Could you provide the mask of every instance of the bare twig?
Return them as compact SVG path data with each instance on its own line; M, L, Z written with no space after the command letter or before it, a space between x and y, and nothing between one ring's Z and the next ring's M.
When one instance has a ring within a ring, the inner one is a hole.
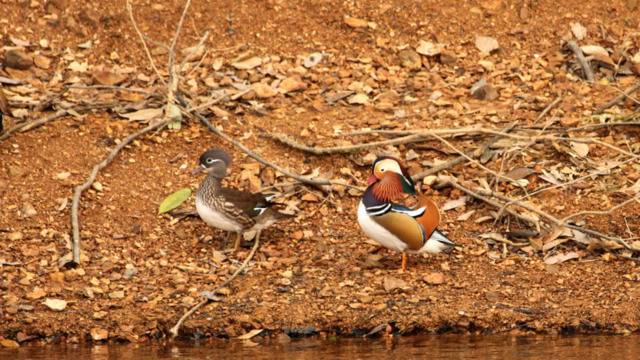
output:
M594 112L594 114L601 114L606 110L618 104L626 98L636 91L640 90L640 80L637 83L623 91L623 92L611 100L604 104L598 107Z
M171 111L175 106L175 94L177 90L179 81L179 73L180 69L176 69L175 63L176 59L176 48L179 37L186 15L191 3L191 0L187 0L175 32L169 51L168 62L169 80L166 97L165 120L170 118L175 114ZM202 41L204 42L208 36L208 31Z
M71 89L85 89L108 90L117 90L122 91L139 93L152 96L153 92L139 88L135 88L123 86L99 85L84 85L72 84L65 87Z
M581 216L596 215L609 215L614 211L620 208L625 206L630 203L640 201L640 195L637 195L617 205L610 208L610 209L602 211L584 211L572 214L567 216L561 220L564 224L570 219Z
M84 183L75 187L72 200L71 213L72 235L72 245L73 261L76 265L80 263L80 236L79 217L78 212L80 200L83 191L87 190L95 180L99 171L104 168L113 161L113 160L122 149L137 138L149 132L166 125L169 121L165 120L158 122L154 122L142 129L128 136L119 143L102 162L94 166L89 176Z
M16 262L0 261L0 266L20 266L23 264L20 262Z
M59 110L52 114L47 115L47 116L35 121L29 122L25 122L15 126L4 133L0 136L0 141L4 140L10 137L13 132L20 131L26 131L35 128L44 124L55 120L68 114L68 110Z
M569 49L574 53L578 62L583 69L585 77L588 82L594 82L594 74L592 69L588 61L585 57L582 51L578 45L575 41L568 41L566 44Z
M543 110L534 121L534 124L546 116L546 114L562 100L562 96L558 96L557 98L548 105Z
M388 140L377 141L352 145L329 147L326 148L312 147L299 143L296 141L283 134L274 134L263 132L260 136L272 139L296 149L311 153L316 155L320 155L342 153L348 153L360 150L387 145L396 145L422 141L427 137L420 134L414 134Z
M129 0L127 0L126 4L126 8L130 19L137 34L143 46L146 55L149 61L151 66L159 80L164 84L167 84L159 71L148 47L144 36L140 30L136 21L133 15L132 6Z
M218 290L228 285L232 281L245 269L247 265L253 257L255 253L259 246L260 240L260 231L258 231L251 251L237 270L228 278L221 284L217 286L214 290L210 291L211 294L213 294ZM205 297L205 298L186 312L169 331L174 338L178 335L180 328L186 319L194 313L200 308L213 301L210 297Z

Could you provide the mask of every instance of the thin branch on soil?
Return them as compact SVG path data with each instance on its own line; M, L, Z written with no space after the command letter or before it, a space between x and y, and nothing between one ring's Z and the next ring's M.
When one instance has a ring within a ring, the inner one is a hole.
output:
M543 110L534 121L534 124L538 122L540 120L545 117L548 112L552 109L562 100L562 96L558 96L557 98L548 105Z
M614 211L623 207L631 203L636 201L640 201L640 195L637 195L617 205L610 208L610 209L602 211L584 211L572 214L566 217L561 220L563 223L566 222L570 219L581 216L598 215L609 215Z
M126 8L130 19L137 34L143 46L146 55L149 61L151 66L159 80L166 86L166 82L160 73L156 65L154 60L148 47L144 36L140 30L136 21L133 15L132 4L131 6L130 0L127 0L126 4Z
M176 99L175 95L178 88L179 78L179 69L176 69L175 63L176 57L176 48L179 37L186 15L191 3L191 0L187 0L175 32L169 51L168 61L169 81L167 88L165 115L165 119L168 119L173 116L173 112L169 110L175 106ZM201 41L204 42L208 36L208 31Z
M95 180L99 171L109 165L121 150L137 138L149 132L162 127L166 125L170 121L164 120L159 122L154 122L142 129L128 136L119 143L102 162L94 166L87 180L82 184L75 187L72 200L71 213L72 235L72 247L73 261L76 265L80 263L80 236L79 217L78 212L80 200L83 191L87 190L91 186Z
M606 110L620 103L626 98L630 97L630 95L636 91L640 90L640 81L635 84L624 91L613 99L602 105L597 108L594 112L594 114L601 114Z
M260 240L260 231L258 231L251 251L237 270L228 278L221 284L217 286L214 290L209 292L211 294L215 294L216 291L226 286L230 283L245 269L247 265L251 260L256 252L259 246ZM212 298L207 296L207 297L187 311L169 331L173 338L177 336L181 327L185 320L199 309L209 303L214 301Z
M468 160L466 156L460 155L453 159L442 164L438 165L414 175L412 177L413 181L417 181L429 176L453 167ZM481 145L479 148L472 152L471 152L469 156L476 159L482 156L489 148L493 144L501 137L497 135ZM513 122L512 124L504 128L502 131L504 133L510 132L515 126L517 122Z
M150 95L154 94L153 92L146 90L138 88L134 88L123 86L101 85L81 85L73 84L71 85L67 85L66 88L71 89L86 89L109 90L117 90L121 91L141 93L143 94Z
M68 114L68 110L59 110L52 114L47 115L47 116L35 121L29 122L25 122L15 126L4 133L0 136L0 141L4 140L10 137L14 132L19 131L23 132L40 126L44 124L55 120Z
M588 82L594 82L594 74L589 62L585 57L583 52L575 41L568 41L566 44L569 49L574 53L578 62L583 69L585 77Z
M307 146L296 141L283 134L273 134L265 132L260 134L260 136L272 139L295 149L311 153L317 155L321 155L341 153L348 153L360 150L387 145L396 145L417 142L424 140L427 136L420 134L414 134L388 140L377 141L352 145L329 147L324 148Z
M0 261L0 266L20 266L23 264L20 262L14 262Z

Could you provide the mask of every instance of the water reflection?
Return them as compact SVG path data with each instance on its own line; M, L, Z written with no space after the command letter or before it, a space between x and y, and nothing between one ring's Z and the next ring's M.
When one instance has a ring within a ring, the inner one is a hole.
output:
M30 345L14 350L0 349L0 359L16 360L21 359L108 359L131 360L170 359L249 359L253 360L270 359L362 359L370 360L374 358L393 359L427 358L431 360L448 359L542 359L546 360L591 359L640 359L640 336L580 336L570 337L530 336L526 337L441 335L429 336L386 338L372 340L356 339L337 339L332 340L310 339L295 340L288 342L280 342L275 339L254 338L255 342L213 340L204 344L173 344L164 346L141 344L85 346L81 345L48 345L44 346Z

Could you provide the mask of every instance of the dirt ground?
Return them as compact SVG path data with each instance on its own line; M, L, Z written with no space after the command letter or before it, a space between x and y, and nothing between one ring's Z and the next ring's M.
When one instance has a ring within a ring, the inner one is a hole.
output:
M564 126L586 125L592 111L638 80L636 75L611 77L600 71L594 84L585 83L561 67L567 57L559 52L572 23L578 22L588 30L583 43L597 43L612 49L626 40L638 52L640 12L635 1L377 1L229 1L193 0L181 39L181 47L194 45L206 30L212 33L205 46L212 51L201 67L211 69L217 57L227 64L244 51L298 63L312 52L324 52L327 63L304 74L305 90L263 99L246 97L242 106L219 105L230 116L213 118L226 132L266 158L302 174L316 169L328 177L350 176L365 181L368 169L362 159L370 151L316 157L259 136L260 132L283 133L318 147L366 140L362 138L336 139L332 134L368 128L404 129L461 127L479 123L502 127L509 123L534 124L544 108L560 95L562 100L548 113ZM58 260L70 251L69 207L73 189L121 138L145 125L120 118L113 111L97 110L63 118L0 141L0 261L20 263L0 266L0 336L21 343L37 339L74 342L87 340L116 339L135 342L162 337L186 310L200 300L200 293L223 281L249 253L249 243L237 254L223 256L224 234L191 217L177 221L166 215L157 215L158 204L169 194L182 187L196 189L201 179L189 174L202 150L221 145L235 157L228 184L249 190L254 161L192 120L177 130L162 130L134 141L97 177L98 184L84 193L80 210L84 260L76 269L59 269ZM628 333L640 330L640 271L632 252L617 249L606 251L570 241L553 250L556 254L575 252L577 259L551 264L543 254L485 239L480 235L505 231L509 224L475 220L495 209L473 200L443 213L443 230L462 247L450 255L410 256L409 272L398 274L400 256L368 243L356 222L357 193L337 193L328 198L315 188L297 187L290 198L299 210L296 216L265 231L262 245L246 273L221 292L225 301L210 304L187 320L182 331L184 338L236 337L256 328L295 336L321 334L361 335L386 322L398 333L439 332L591 332ZM135 67L136 74L153 75L126 12L124 1L28 1L0 0L0 36L8 48L15 37L36 45L46 38L48 47L28 46L30 53L41 53L53 61L48 68L32 67L43 95L57 72L67 71L63 58L72 52L77 62ZM559 218L578 211L607 209L629 197L616 189L627 188L640 179L638 161L626 163L591 192L574 186L546 192L533 200ZM184 2L133 1L140 30L160 42L170 42ZM636 202L609 214L582 218L593 230L626 238L640 235L640 203ZM398 93L391 107L343 102L327 105L317 99L340 86L373 87L373 95L392 90ZM422 40L445 44L455 63L423 57L420 71L401 65L404 45L414 47ZM425 147L402 145L385 150L418 153L408 164L415 174L436 160L453 159L436 140ZM638 126L593 131L584 136L604 137L638 155ZM549 164L551 147L540 147L531 155L518 156L508 167ZM468 89L483 76L500 92L493 101L471 98ZM499 52L481 56L474 45L476 34L494 37L500 44ZM435 190L420 185L440 206L463 194L450 188ZM467 164L448 169L448 175L474 180L479 168ZM260 166L258 173L262 186L287 180ZM4 84L13 105L32 93ZM612 158L608 150L590 145L590 155L595 162ZM623 115L638 109L631 99L611 109ZM45 304L47 299L64 299L67 307L56 312ZM345 15L370 22L354 29L345 22ZM243 80L269 73L235 72ZM78 45L91 40L90 49L78 49ZM252 111L256 101L264 103L259 111ZM499 160L487 166L501 171ZM472 210L477 212L461 221L460 216ZM6 72L0 75L10 78L22 73ZM443 103L432 96L437 90Z

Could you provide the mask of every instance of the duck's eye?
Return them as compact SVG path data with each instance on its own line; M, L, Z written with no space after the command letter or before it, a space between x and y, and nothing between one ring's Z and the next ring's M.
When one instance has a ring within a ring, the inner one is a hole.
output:
M215 161L211 158L207 158L206 161L207 164L210 164L214 162Z
M385 170L386 169L382 168L381 167L380 172L384 172Z

